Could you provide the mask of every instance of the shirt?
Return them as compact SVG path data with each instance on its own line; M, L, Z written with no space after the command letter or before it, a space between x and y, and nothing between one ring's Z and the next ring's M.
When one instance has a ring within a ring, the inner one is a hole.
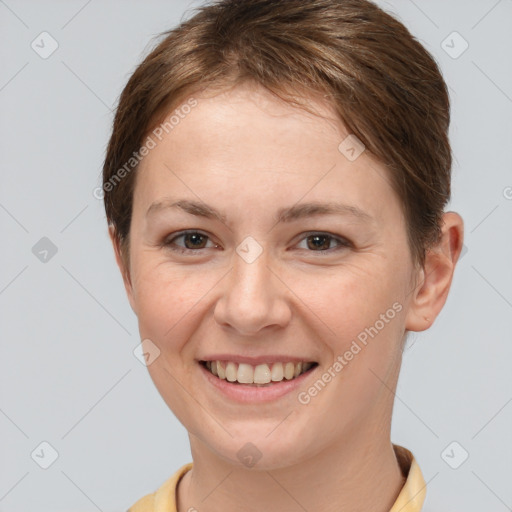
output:
M407 449L398 445L393 445L398 462L406 481L402 489L390 511L391 512L421 512L426 494L426 484L419 466L416 461L412 453ZM139 499L127 512L177 512L176 503L176 492L178 484L181 478L193 467L193 463L187 463L175 472L158 490Z

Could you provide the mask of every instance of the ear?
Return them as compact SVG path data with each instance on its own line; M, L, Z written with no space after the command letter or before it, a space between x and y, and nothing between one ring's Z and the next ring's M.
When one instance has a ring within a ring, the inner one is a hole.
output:
M130 305L135 314L137 314L135 304L133 289L131 280L130 271L126 263L121 251L119 238L117 237L114 226L110 225L109 228L109 234L114 250L116 261L122 276L125 288Z
M406 329L413 331L424 331L431 326L445 304L452 281L454 270L462 249L464 232L462 217L454 212L447 212L443 214L442 236L440 242L434 247L427 251L424 267L420 270L418 284L414 290L406 320Z

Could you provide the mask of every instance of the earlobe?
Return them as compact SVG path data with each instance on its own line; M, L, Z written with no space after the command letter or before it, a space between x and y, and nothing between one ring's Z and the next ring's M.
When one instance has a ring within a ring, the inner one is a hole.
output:
M443 215L442 236L439 244L429 250L426 255L424 267L421 271L422 275L417 286L412 293L412 297L406 319L406 329L412 331L424 331L430 327L444 306L450 289L456 264L459 258L462 248L464 232L462 217L454 212L448 212Z
M109 228L109 234L113 247L117 264L122 276L123 281L129 302L131 307L135 314L137 314L136 311L134 298L133 294L133 290L129 268L127 266L121 251L119 238L116 235L114 226L110 225Z

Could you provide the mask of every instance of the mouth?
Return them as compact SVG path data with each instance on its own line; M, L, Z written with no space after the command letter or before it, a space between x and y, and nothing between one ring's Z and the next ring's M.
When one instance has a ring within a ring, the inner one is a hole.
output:
M317 362L302 361L300 362L277 362L254 365L243 363L239 363L232 361L202 361L198 363L205 368L210 374L222 381L226 381L232 384L253 387L270 387L275 386L284 381L292 381L306 373L310 372L319 365Z

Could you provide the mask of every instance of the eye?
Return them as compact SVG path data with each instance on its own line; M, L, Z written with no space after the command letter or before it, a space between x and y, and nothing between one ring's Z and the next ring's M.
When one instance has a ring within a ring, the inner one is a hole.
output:
M181 253L188 253L199 252L200 249L215 248L220 247L209 240L211 238L202 232L190 230L178 234L164 241L163 245L173 251ZM311 232L305 234L301 241L306 241L306 247L309 252L333 252L345 248L352 247L352 244L344 238L327 233L317 232ZM185 246L180 245L175 242L182 239ZM332 241L336 243L338 247L331 248ZM207 246L208 242L212 245Z
M347 248L352 246L352 244L344 238L327 233L317 232L306 233L306 235L301 241L306 241L306 245L307 249L312 249L308 252L332 252L343 248ZM336 248L332 249L331 250L330 246L333 241L338 244Z
M174 251L182 253L191 252L197 252L198 249L211 248L206 246L209 236L200 232L191 230L191 231L182 232L171 238L166 240L163 244L166 247ZM178 239L183 239L184 247L175 243ZM210 241L215 248L219 246Z

